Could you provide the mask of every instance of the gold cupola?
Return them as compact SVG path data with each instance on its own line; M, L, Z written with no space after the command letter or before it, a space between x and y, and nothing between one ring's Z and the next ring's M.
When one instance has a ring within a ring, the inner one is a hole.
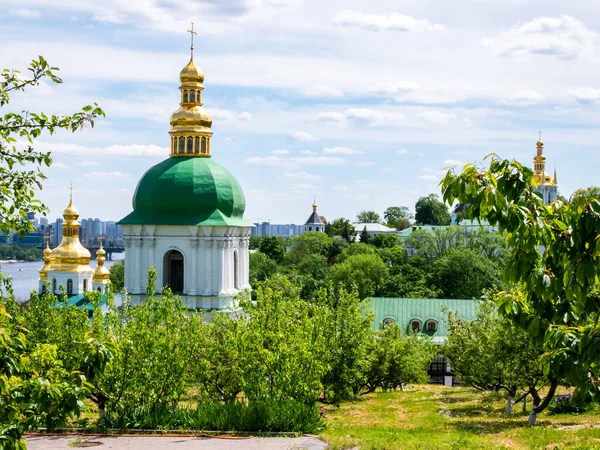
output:
M40 269L39 274L40 281L44 282L48 280L48 269L50 268L51 260L51 255L52 251L49 247L49 240L46 236L46 246L43 251L43 256L44 266Z
M106 284L110 283L110 273L108 269L104 266L105 260L106 252L103 248L102 242L100 239L100 246L96 253L97 265L96 269L94 270L92 282L94 284Z
M211 130L212 118L203 108L202 97L204 75L194 62L194 53L193 38L196 33L193 27L187 31L191 33L191 57L189 62L180 73L180 106L171 116L169 134L171 139L170 152L171 157L210 157L210 139L213 133Z
M534 158L534 176L537 183L540 184L544 181L546 161L546 158L543 153L543 149L544 145L542 141L540 135L540 139L536 142L536 155Z
M63 213L64 220L62 230L62 239L60 244L52 250L49 257L51 262L46 270L51 271L76 272L91 270L89 264L91 255L89 251L84 247L79 240L79 223L78 221L79 213L76 207L74 206L71 191L69 204Z

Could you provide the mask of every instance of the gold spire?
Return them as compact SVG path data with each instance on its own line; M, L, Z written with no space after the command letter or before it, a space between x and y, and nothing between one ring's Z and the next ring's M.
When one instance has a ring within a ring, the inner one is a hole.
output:
M313 208L313 212L316 212L317 210L317 206L318 206L316 202L316 197L315 195L312 207Z
M108 269L104 265L106 252L103 248L102 237L99 237L100 246L96 253L97 262L97 266L95 270L94 270L92 282L94 284L108 284L110 281L110 273Z
M73 203L72 192L72 185L70 188L70 200L69 204L63 213L64 220L62 230L62 238L61 242L56 248L51 251L48 270L68 272L78 272L91 270L89 264L91 255L89 251L80 243L78 234L79 230L79 223L77 220L79 216L79 212Z
M169 133L171 137L170 156L185 157L195 156L204 157L210 157L210 145L212 118L203 108L202 97L204 74L196 66L194 62L194 35L197 34L193 26L188 31L191 35L191 56L190 60L180 73L180 108L172 114L170 122L171 126Z
M554 171L553 184L557 186L558 186L557 177L556 167L555 166Z
M534 158L534 176L536 181L538 185L543 183L545 178L545 172L546 158L543 154L543 149L544 145L541 139L541 132L540 130L539 139L536 144L536 155Z
M49 235L45 235L45 240L46 246L43 251L43 256L44 266L39 270L40 276L40 280L46 281L48 277L48 270L50 266L51 262L51 250L49 247Z

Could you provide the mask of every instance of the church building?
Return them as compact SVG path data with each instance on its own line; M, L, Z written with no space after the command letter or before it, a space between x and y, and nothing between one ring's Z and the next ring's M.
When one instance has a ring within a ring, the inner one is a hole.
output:
M544 145L541 138L537 141L536 148L536 155L534 158L534 176L538 186L538 192L540 192L542 196L544 204L549 204L558 199L558 187L556 169L554 171L554 175L553 177L546 173L546 158L543 152Z
M249 290L249 235L253 224L244 218L245 198L241 186L230 172L211 158L212 118L203 107L204 74L194 63L192 30L191 59L180 73L179 108L172 114L170 122L170 157L147 170L139 182L133 197L133 211L119 222L123 229L126 255L125 270L125 289L135 304L145 300L147 272L153 265L157 271L156 294L168 287L182 298L187 307L210 310L236 307L235 295L240 291Z
M312 206L313 210L312 214L308 218L304 225L304 232L313 232L311 231L324 232L325 230L325 224L317 212L317 208L316 199L315 199Z
M50 290L53 294L60 295L62 286L69 298L78 297L82 299L84 292L94 290L104 294L108 285L110 284L109 271L104 265L105 253L101 243L97 254L97 266L94 270L90 265L91 254L81 243L79 239L79 213L73 202L71 192L69 204L63 213L62 239L59 245L51 251L47 240L43 255L44 265L39 272L39 293L42 294Z

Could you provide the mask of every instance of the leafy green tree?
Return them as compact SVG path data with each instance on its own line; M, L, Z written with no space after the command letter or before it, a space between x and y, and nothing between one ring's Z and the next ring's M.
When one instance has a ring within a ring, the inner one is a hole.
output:
M367 230L367 229L366 225L361 232L360 234L359 241L362 243L366 244L370 243L371 239L371 237Z
M351 291L355 286L358 291L359 298L363 299L372 296L377 296L389 272L388 268L379 256L375 254L368 255L367 254L350 256L340 263L331 267L331 278L334 282L343 285L347 291Z
M344 249L342 253L338 258L337 262L342 262L350 256L367 254L368 255L373 255L377 253L377 249L374 246L364 243L359 242L351 244Z
M361 211L357 214L356 219L358 223L379 223L381 220L381 216L376 212L374 211L365 210Z
M484 290L500 285L502 277L501 269L497 264L473 250L463 248L449 250L446 255L439 258L433 264L433 283L442 290L445 298L480 298Z
M123 260L115 263L111 266L109 270L110 274L111 288L114 292L120 292L124 287L125 265L125 261Z
M408 335L401 330L396 324L392 324L376 332L375 337L371 342L372 347L369 351L370 365L365 385L366 392L372 392L380 386L384 391L398 388L402 389L407 383L425 383L428 378L427 370L433 359L437 350L429 338L412 333Z
M281 243L277 237L273 236L264 236L260 242L258 247L259 251L266 255L278 263L282 262L285 256L285 247Z
M275 261L259 251L256 251L249 254L249 278L251 286L255 286L257 282L264 281L275 274L277 270L277 264Z
M345 250L350 245L348 241L341 236L332 236L332 244L329 250L328 258L327 258L330 263L333 263Z
M388 226L395 229L402 230L411 226L411 219L413 219L413 216L408 207L404 206L393 206L386 209L383 214Z
M332 237L335 236L340 236L346 240L347 242L351 242L355 233L355 229L348 219L342 218L338 218L329 224L330 226L328 235Z
M104 116L104 112L96 104L83 107L81 111L69 116L46 115L42 112L37 113L26 111L21 114L10 112L0 116L0 159L3 163L3 168L0 172L0 183L3 192L0 201L0 230L6 234L12 231L22 234L35 231L33 224L26 217L26 212L46 214L49 210L36 197L36 191L42 188L42 181L46 178L42 170L52 164L51 154L34 149L34 140L44 133L52 134L59 129L75 131L88 124L94 127L94 121L100 116ZM12 92L24 91L46 80L58 84L63 82L56 74L59 68L50 66L43 57L40 56L32 61L29 68L30 77L22 77L18 70L4 69L0 75L0 108L8 106ZM17 137L28 142L25 146L17 146Z
M600 398L600 354L597 350L597 338L600 334L598 300L600 268L600 241L597 236L600 225L600 200L584 195L572 197L568 203L554 202L550 205L544 205L536 184L532 170L515 161L503 160L493 156L488 168L465 167L459 175L450 170L441 182L444 200L449 203L460 202L469 204L466 213L467 217L485 219L506 235L509 254L505 270L505 281L511 285L523 284L523 296L506 295L500 311L526 330L534 341L542 344L545 351L542 361L544 372L551 378L550 391L554 391L560 378L576 386L580 396ZM542 401L534 397L531 421L548 405L549 399Z
M320 232L308 232L300 235L292 237L289 242L290 249L287 255L288 261L293 264L297 264L305 258L312 254L316 254L324 256L327 255L332 244L332 239L324 233Z
M396 246L399 242L398 235L394 233L390 234L386 234L382 233L383 234L378 234L374 236L372 243L375 247L382 248L390 248Z
M449 314L449 330L448 339L443 351L450 361L453 369L459 376L463 384L467 384L481 390L505 390L508 394L505 412L510 414L514 403L522 400L530 395L540 398L540 391L550 382L541 370L540 359L543 353L542 346L533 344L525 331L517 327L508 319L497 314L497 305L494 300L489 299L478 304L477 320L470 323L457 317L451 310Z
M436 194L431 194L425 197L421 197L417 202L415 206L415 219L417 223L425 225L449 225L451 221L451 217L445 204L441 202Z

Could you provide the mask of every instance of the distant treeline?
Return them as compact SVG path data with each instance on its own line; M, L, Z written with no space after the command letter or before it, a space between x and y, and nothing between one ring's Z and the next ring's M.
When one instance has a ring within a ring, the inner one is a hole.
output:
M17 244L0 244L0 260L17 260L34 261L42 259L42 251L37 248L28 247Z

